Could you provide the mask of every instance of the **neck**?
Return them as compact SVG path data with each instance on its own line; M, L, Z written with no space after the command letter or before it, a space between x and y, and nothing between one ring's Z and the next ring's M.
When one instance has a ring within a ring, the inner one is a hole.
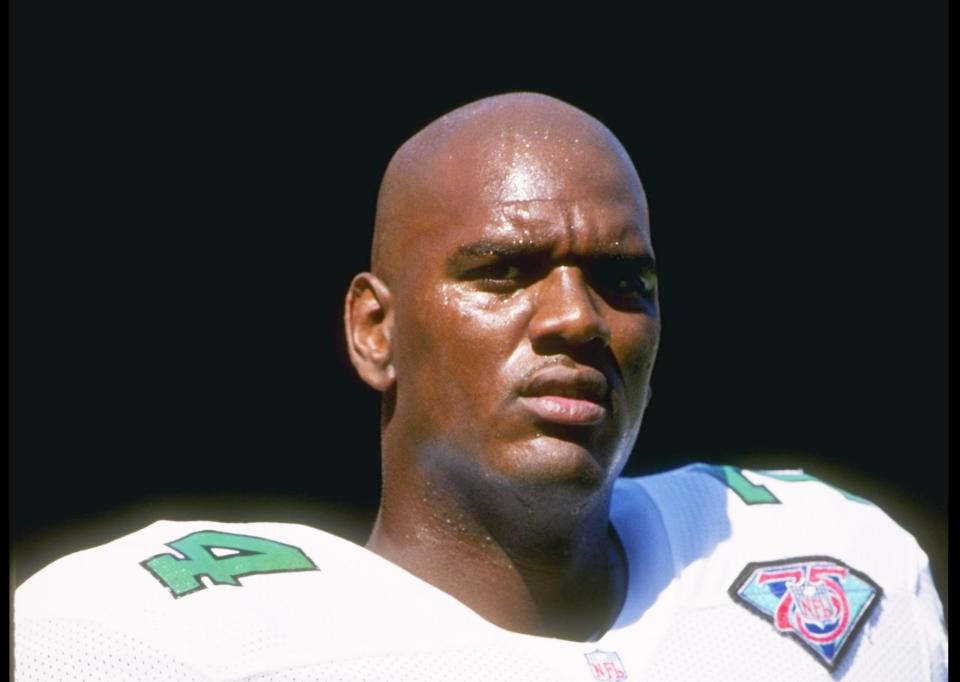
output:
M528 486L520 490L496 484L476 495L421 479L416 481L385 476L384 496L368 548L451 595L494 624L514 632L582 641L610 627L621 605L626 585L626 560L608 520L610 490L586 492L567 485Z

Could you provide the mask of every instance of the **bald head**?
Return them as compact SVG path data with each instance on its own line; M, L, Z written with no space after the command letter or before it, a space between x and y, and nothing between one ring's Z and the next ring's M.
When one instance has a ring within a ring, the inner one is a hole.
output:
M521 555L531 548L559 547L575 534L605 538L609 496L635 441L649 396L649 381L659 341L659 308L655 262L645 195L626 150L603 124L573 106L542 95L523 93L486 98L446 114L406 142L390 161L379 192L372 270L355 276L348 291L344 316L351 359L362 379L382 394L383 506L371 544L388 552L440 528L431 548L449 544L451 517L465 520L459 531L479 545L496 537ZM571 523L597 526L574 532Z
M642 197L643 193L635 169L622 145L603 124L577 108L549 96L532 93L513 93L485 98L459 108L434 121L401 146L389 163L379 190L372 253L372 272L391 285L403 268L403 258L410 241L429 234L430 230L457 220L458 214L477 201L504 203L549 199L555 178L573 168L595 180L610 176L626 177L627 182L614 183Z

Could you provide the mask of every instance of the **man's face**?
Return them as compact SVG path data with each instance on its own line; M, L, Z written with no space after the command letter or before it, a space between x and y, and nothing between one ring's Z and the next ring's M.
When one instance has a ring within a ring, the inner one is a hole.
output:
M401 244L403 268L391 286L396 301L393 358L397 381L394 419L406 432L405 441L422 466L537 484L568 482L593 487L619 476L639 429L659 339L659 310L645 196L628 161L608 147L567 138L517 135L471 146L452 157L436 188L444 209L407 234Z

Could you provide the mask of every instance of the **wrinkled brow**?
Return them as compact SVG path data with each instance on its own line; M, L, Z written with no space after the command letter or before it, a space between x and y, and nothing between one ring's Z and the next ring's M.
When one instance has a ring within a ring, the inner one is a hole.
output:
M500 241L482 240L459 246L450 261L475 258L507 260L548 254L553 244L546 240L540 241L525 239L519 239L514 241ZM651 255L645 252L626 251L617 244L611 244L609 250L600 250L588 256L574 259L595 262L612 261L629 263L643 269L655 269L655 260Z
M551 244L546 241L537 241L526 239L519 239L508 241L499 241L483 240L459 246L454 257L489 257L510 258L543 253L550 250Z

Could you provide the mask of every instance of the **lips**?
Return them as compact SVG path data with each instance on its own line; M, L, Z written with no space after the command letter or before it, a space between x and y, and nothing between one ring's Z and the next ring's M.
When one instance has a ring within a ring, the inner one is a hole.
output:
M540 419L550 422L567 425L591 425L602 421L608 412L605 403L608 393L608 383L603 373L591 368L582 368L576 369L559 366L553 366L535 373L521 390L520 402Z

